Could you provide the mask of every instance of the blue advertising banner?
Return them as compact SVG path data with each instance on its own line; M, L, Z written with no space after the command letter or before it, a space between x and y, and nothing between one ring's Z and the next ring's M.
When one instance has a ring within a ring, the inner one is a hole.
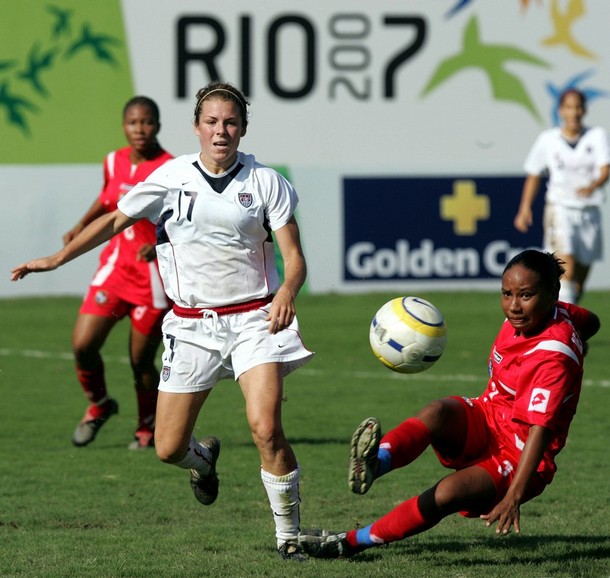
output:
M541 217L543 192L539 193L535 209L535 226L526 234L519 233L512 225L520 200L523 177L494 177L390 178L360 177L343 179L344 235L344 277L345 282L409 280L482 280L500 277L506 263L525 247L541 247L542 237Z

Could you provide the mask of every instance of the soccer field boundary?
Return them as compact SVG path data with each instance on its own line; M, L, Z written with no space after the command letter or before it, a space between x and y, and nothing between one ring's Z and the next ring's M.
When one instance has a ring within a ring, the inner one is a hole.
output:
M335 373L357 379L368 380L403 380L433 382L453 382L468 383L483 382L487 377L483 374L479 375L457 374L439 374L437 370L433 373L412 374L408 376L390 371L372 372L360 371L333 370ZM0 348L0 357L19 357L29 359L49 359L73 362L73 354L69 352L60 352L26 349ZM302 375L314 377L324 376L329 371L312 368L307 366L298 370ZM610 380L593 380L584 378L582 386L610 388ZM112 356L108 355L103 358L108 363L130 364L127 356Z

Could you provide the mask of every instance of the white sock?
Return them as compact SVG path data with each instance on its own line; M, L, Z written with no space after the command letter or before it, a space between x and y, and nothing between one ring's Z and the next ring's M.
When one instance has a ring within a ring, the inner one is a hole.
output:
M209 473L212 457L210 450L201 445L192 435L187 452L183 458L174 464L177 466L184 469L193 469L202 475L206 475Z
M282 476L276 476L266 471L261 468L261 478L267 494L273 514L276 530L277 547L289 540L296 540L300 527L300 511L299 507L300 503L299 490L299 466L294 471Z
M576 303L576 297L575 284L571 281L567 281L563 280L560 285L559 300L565 302L573 304Z

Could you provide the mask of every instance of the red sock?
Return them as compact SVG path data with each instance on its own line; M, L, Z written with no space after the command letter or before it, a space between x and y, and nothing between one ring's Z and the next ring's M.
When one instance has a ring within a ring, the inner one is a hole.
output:
M392 469L400 468L414 461L427 448L431 441L431 433L428 427L417 418L409 418L383 436L379 447L387 449L391 455L391 463Z
M352 530L347 532L346 536L346 540L350 546L354 547L354 548L358 546L357 535L357 530Z
M387 543L403 539L407 537L420 533L434 526L439 520L430 521L425 519L421 513L418 504L418 495L402 503L370 526L370 535L374 542L381 543Z
M138 409L138 429L154 430L155 417L158 394L158 390L156 388L152 390L136 390Z
M92 404L88 411L91 415L91 419L95 419L105 412L105 402L108 397L104 374L104 365L101 363L95 370L85 370L76 368L77 377L87 397Z

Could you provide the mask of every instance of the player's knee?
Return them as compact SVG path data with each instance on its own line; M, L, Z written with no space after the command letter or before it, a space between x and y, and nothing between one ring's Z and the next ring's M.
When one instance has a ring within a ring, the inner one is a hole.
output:
M437 505L435 496L438 485L437 483L436 485L423 492L418 498L418 507L423 517L427 520L437 520L442 518L442 514L441 511Z
M418 412L417 417L430 429L433 434L440 432L455 412L455 406L452 399L447 398L445 399L438 399L431 402Z
M172 444L165 443L161 440L155 437L155 449L158 459L164 463L173 464L180 462L188 450L183 448L183 447Z
M260 452L272 451L276 448L284 446L285 441L285 437L282 429L280 425L276 424L274 420L261 420L251 424L252 437L255 443Z
M130 362L132 369L135 374L144 374L152 372L156 372L155 364L158 345L158 341L151 339L142 344L140 341L134 343L133 340L130 344Z
M136 358L131 358L131 367L137 383L145 383L149 381L151 376L154 377L154 381L158 381L158 371L154 364L154 360L147 358Z
M456 494L455 489L450 483L444 482L446 483L439 483L435 488L434 497L434 501L439 512L445 511L450 505L454 503L457 497Z
M77 343L73 345L73 353L77 366L81 369L88 370L92 370L98 367L101 362L101 357L99 349L89 344L79 344Z

